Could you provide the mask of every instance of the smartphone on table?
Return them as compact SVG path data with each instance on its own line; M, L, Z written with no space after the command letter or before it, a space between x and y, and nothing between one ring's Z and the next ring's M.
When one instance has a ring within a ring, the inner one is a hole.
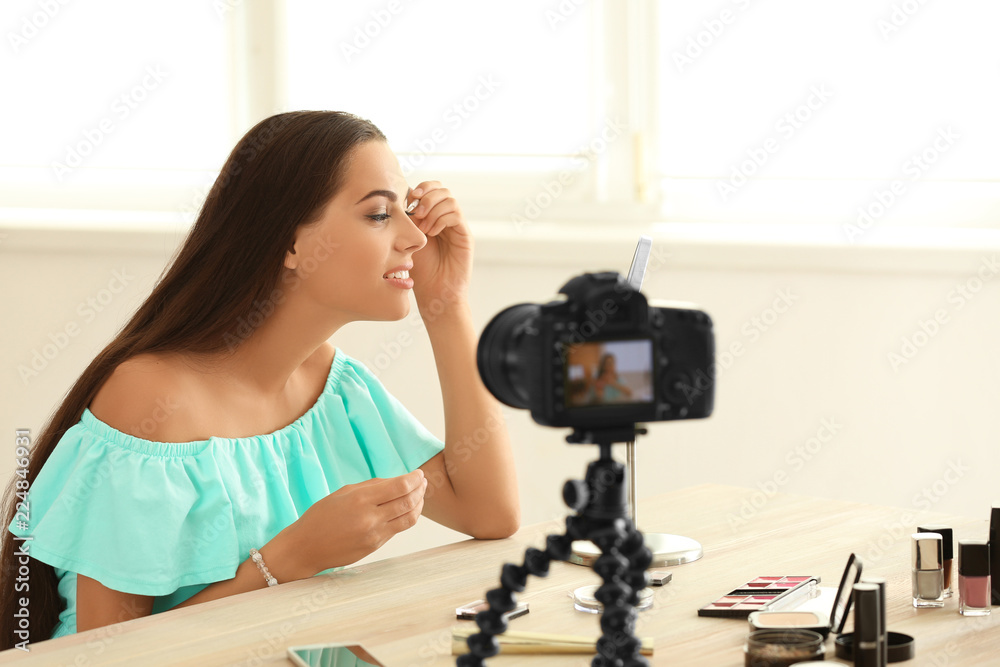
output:
M298 667L386 667L359 644L331 644L318 644L289 647L287 653L292 663Z

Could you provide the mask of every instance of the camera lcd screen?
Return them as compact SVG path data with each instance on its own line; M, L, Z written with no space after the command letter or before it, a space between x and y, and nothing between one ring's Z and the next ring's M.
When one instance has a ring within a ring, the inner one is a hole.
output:
M653 399L653 348L651 339L631 339L588 342L569 346L566 350L565 369L565 385L566 407L573 408L643 403L650 403Z

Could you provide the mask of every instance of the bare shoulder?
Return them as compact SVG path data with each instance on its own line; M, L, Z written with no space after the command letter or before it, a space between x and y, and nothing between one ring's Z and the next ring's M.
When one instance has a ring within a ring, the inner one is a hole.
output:
M303 364L309 366L311 370L324 376L329 371L335 355L335 346L328 340L321 345Z
M196 374L176 357L154 353L144 353L122 362L100 388L89 406L92 413L100 420L120 431L143 439L167 442L182 442L194 439L190 436L194 426L190 421L191 413L189 409L193 398L200 394Z

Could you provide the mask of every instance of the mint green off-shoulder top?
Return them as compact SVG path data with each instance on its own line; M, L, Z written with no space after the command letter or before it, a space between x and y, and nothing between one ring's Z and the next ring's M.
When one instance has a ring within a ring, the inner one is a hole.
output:
M442 450L444 444L419 423L364 365L337 350L323 391L313 406L292 424L267 435L176 443L152 442L117 431L85 409L80 420L64 434L28 491L29 522L25 528L16 516L7 529L24 540L29 555L56 568L59 594L66 604L51 638L76 633L76 573L80 573L120 592L154 596L153 614L171 609L215 581L231 579L251 548L259 548L302 515L315 502L343 486L371 479L397 476L416 469Z

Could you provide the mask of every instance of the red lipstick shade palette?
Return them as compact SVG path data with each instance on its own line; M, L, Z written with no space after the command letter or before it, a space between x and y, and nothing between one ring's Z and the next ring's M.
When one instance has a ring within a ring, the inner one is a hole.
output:
M755 611L776 611L790 607L809 596L819 582L819 577L811 576L762 576L749 581L702 608L698 610L698 616L736 618L746 618Z

